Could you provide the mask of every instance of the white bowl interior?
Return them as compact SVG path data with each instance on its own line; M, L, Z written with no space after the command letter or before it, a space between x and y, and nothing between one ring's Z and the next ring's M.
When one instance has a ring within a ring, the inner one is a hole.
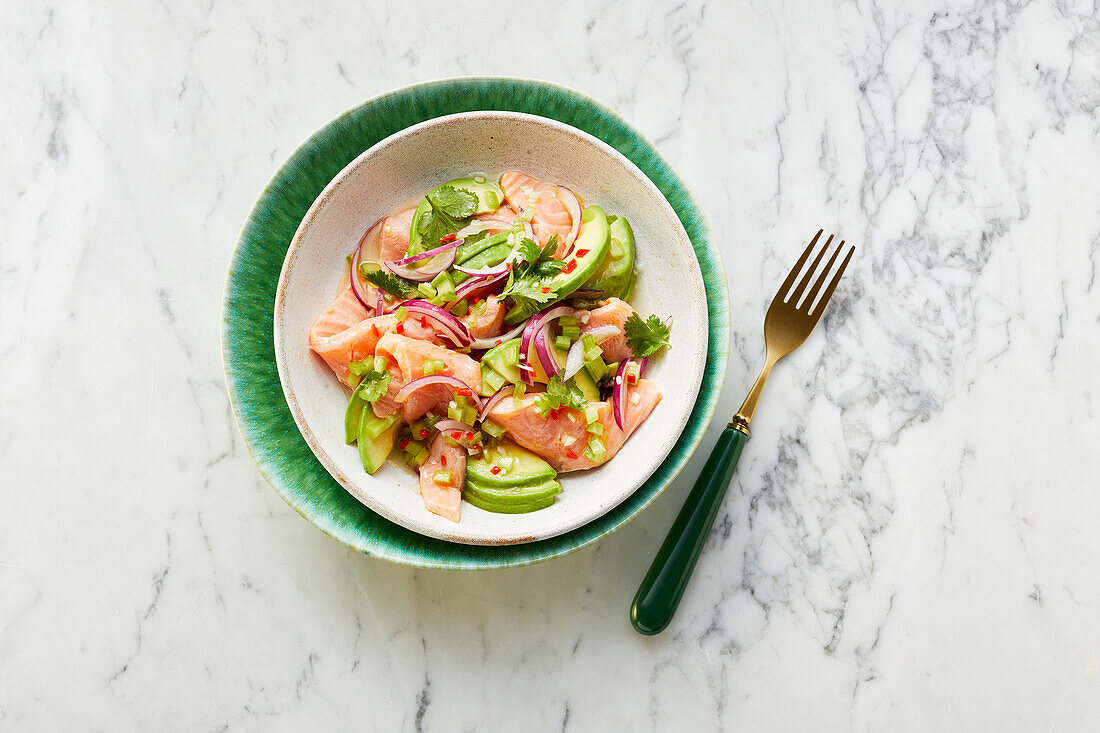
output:
M699 390L707 351L708 315L702 277L688 237L674 211L655 186L628 159L600 141L572 127L540 117L508 112L476 112L437 118L399 132L358 156L319 196L298 229L283 266L275 308L275 349L284 392L299 428L324 467L359 501L396 523L429 536L470 544L505 544L540 540L566 532L603 515L631 494L659 467L685 426ZM494 176L511 168L571 187L588 204L597 204L608 213L627 217L636 236L638 277L631 303L644 315L672 316L671 349L652 361L645 376L656 381L664 396L658 407L612 460L595 470L560 475L564 491L552 507L528 514L495 514L462 503L462 521L456 524L428 512L422 504L414 471L392 461L370 476L362 469L356 448L343 443L343 416L349 395L321 359L309 350L308 331L313 321L337 293L346 258L372 221L442 182L477 172Z

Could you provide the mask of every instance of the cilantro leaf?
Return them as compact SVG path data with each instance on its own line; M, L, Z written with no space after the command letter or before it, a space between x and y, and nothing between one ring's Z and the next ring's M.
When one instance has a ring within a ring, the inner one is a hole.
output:
M476 196L465 189L457 189L450 186L441 186L428 194L425 198L429 205L428 209L422 213L418 221L418 230L422 238L422 249L430 249L438 246L441 239L462 229L476 210L478 201Z
M580 410L584 409L587 403L583 394L572 379L563 382L559 376L555 376L550 379L545 392L536 396L536 409L544 417L551 411L563 407L567 407Z
M391 380L391 373L388 371L377 371L372 369L361 375L361 380L360 384L361 388L360 395L366 402L372 403L378 399L387 392L389 384Z
M448 216L454 219L471 218L477 209L478 201L477 196L465 189L457 189L450 186L441 186L430 193L428 197L433 209L440 210Z
M363 279L400 299L404 299L409 291L415 290L415 285L409 281L389 274L381 270L367 270L361 266L360 273Z
M650 315L644 322L637 313L632 313L625 323L624 329L627 342L635 358L642 358L652 355L664 347L669 346L669 327L655 315Z

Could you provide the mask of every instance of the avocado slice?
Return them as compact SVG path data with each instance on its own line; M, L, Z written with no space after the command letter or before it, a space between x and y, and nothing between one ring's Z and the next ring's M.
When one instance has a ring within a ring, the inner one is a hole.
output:
M519 382L521 378L518 362L519 350L521 342L520 337L504 342L488 350L482 358L481 363L489 366L506 380L514 384Z
M529 503L502 503L489 501L476 494L470 493L463 495L467 502L476 507L488 512L511 514L527 513L547 508L553 505L555 500L553 496L543 499L534 500Z
M469 495L474 495L486 501L501 504L525 504L544 499L553 497L562 492L561 484L557 481L552 479L532 486L509 488L501 488L485 486L475 481L466 481L464 492Z
M490 247L506 242L508 234L508 232L502 232L486 236L474 241L468 241L458 247L456 253L455 263L462 265L469 261L471 258Z
M379 418L374 415L372 410L366 409L361 413L358 431L358 446L360 455L365 471L369 474L373 474L379 468L389 455L393 447L395 434L399 426L399 422L395 413L383 418Z
M500 242L480 251L461 264L466 267L473 269L480 269L493 266L503 261L511 251L511 247L505 242ZM452 280L456 285L461 283L470 276L458 271L452 271Z
M624 217L608 216L610 242L608 251L600 266L588 281L584 285L582 289L600 291L588 295L593 301L614 297L628 299L633 288L635 280L635 246L633 233L628 221Z
M475 195L478 201L475 214L494 212L504 199L502 190L496 183L482 176L475 177L458 179L445 183L433 190L447 186L464 189ZM408 253L413 253L423 251L422 237L419 231L420 218L432 207L426 195L420 202L415 210L411 224Z
M504 440L496 447L485 450L480 458L467 460L466 471L467 480L484 487L497 488L510 488L535 486L556 478L556 471L540 457L510 441ZM492 467L500 465L500 459L505 457L512 459L511 465L495 474L492 473Z
M551 480L526 488L514 488L502 489L483 486L473 481L466 482L463 494L467 502L484 510L497 513L525 513L545 508L553 504L555 496L562 492L561 485L555 480Z
M564 269L545 281L555 298L540 307L545 308L571 294L590 279L603 262L610 246L610 240L608 220L602 209L594 205L583 209L581 226L571 254L566 258L567 262L576 262L567 273ZM505 322L511 326L532 315L521 308L514 308L505 316Z
M365 382L360 382L353 391L349 399L345 414L345 435L346 443L350 444L357 441L360 419L364 409L369 404L361 396Z

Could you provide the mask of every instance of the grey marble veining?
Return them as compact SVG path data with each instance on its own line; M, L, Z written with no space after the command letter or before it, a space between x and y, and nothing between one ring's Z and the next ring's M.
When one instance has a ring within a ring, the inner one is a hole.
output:
M470 4L305 5L290 3L42 3L7 7L0 51L5 120L0 142L0 520L0 730L453 730L1086 731L1100 720L1100 508L1096 365L1100 360L1100 10L1089 2L577 3L527 8L492 1ZM511 74L565 83L608 103L657 143L700 198L724 250L735 334L720 415L732 414L762 359L762 314L785 270L817 227L838 231L860 250L818 333L773 373L738 472L679 615L665 635L642 639L627 624L627 603L714 440L715 428L682 476L641 517L597 545L540 566L489 573L428 572L373 561L342 548L303 521L263 483L239 439L224 392L219 338L222 283L233 243L249 208L276 167L317 127L365 98L408 82L462 74Z

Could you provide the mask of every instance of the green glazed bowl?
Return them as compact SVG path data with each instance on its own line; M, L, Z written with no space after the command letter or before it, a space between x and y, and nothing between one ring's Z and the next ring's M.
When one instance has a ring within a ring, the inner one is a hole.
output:
M233 256L226 285L223 348L229 394L243 439L264 477L295 510L330 536L364 553L400 563L425 567L474 569L522 565L562 555L597 540L633 518L655 498L680 471L696 447L712 417L724 376L729 344L728 300L722 266L707 221L685 186L651 144L608 109L574 91L542 82L501 78L465 78L413 85L375 98L335 119L308 139L278 171L251 212ZM275 359L273 314L280 272L291 240L314 200L341 171L363 151L395 133L426 120L479 109L529 113L565 123L597 137L630 159L655 185L669 202L690 238L703 278L710 317L704 375L688 423L662 464L639 489L606 514L565 534L526 544L485 546L453 543L427 537L390 522L356 500L320 464L296 425L283 395Z

